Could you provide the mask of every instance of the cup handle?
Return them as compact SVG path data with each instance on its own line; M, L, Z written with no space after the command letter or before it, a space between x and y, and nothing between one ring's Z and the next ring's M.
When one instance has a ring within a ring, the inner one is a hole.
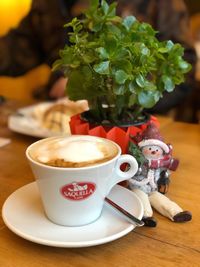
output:
M125 155L121 155L118 159L116 163L115 168L112 179L111 183L108 189L107 194L109 193L113 186L122 181L127 180L134 176L138 169L138 164L136 160L133 156L126 154ZM127 171L121 171L120 166L125 163L127 163L131 166L130 167Z
M136 160L133 156L126 154L125 155L121 155L118 159L115 168L116 178L114 179L116 184L123 181L129 179L134 176L138 169L138 164ZM130 167L127 171L122 171L120 168L121 165L125 163L127 163L131 166Z

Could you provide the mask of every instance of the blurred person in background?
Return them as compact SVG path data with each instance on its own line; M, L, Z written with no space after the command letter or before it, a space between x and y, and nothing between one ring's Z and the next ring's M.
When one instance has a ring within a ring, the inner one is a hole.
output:
M89 1L85 0L33 0L31 10L16 29L12 29L8 34L0 38L0 75L16 77L24 74L30 70L44 63L51 67L53 62L57 59L59 50L63 48L64 44L68 42L66 29L63 28L63 25L70 21L75 16L80 15L81 11L87 7ZM187 10L183 0L118 0L117 11L118 15L125 16L130 15L134 15L138 20L150 23L158 32L158 36L159 40L163 40L170 39L174 42L181 43L185 49L185 59L194 66L196 61L196 56L190 36L189 31L189 19ZM166 113L172 108L183 102L191 91L193 87L194 77L194 70L188 76L186 82L176 87L173 93L165 93L165 97L160 100L151 112L162 113ZM61 72L54 72L51 76L45 90L39 90L39 94L34 94L38 97L56 99L64 96L67 80ZM114 1L107 1L110 3Z

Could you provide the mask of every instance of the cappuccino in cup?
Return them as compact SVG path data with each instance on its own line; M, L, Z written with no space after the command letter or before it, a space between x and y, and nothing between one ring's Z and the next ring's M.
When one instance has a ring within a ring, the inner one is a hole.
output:
M84 167L91 166L105 162L115 157L118 153L118 148L114 143L110 142L105 139L88 136L74 136L66 137L54 137L47 139L41 141L32 148L29 152L30 157L39 163L55 167L74 168Z
M138 167L137 163L134 157L130 155L121 155L121 148L115 143L109 140L102 138L86 135L75 135L71 136L50 137L36 142L29 146L26 151L26 155L31 167L37 183L45 213L48 219L57 224L67 226L79 226L91 223L96 220L101 214L103 207L105 198L109 193L113 186L122 181L129 179L134 176L137 171ZM123 163L128 163L130 167L128 171L124 172L119 168Z

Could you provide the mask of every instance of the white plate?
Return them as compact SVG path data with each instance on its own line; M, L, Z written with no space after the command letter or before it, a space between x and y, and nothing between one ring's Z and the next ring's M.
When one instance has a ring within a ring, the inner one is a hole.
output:
M68 227L57 225L48 220L43 211L43 210L36 182L34 182L22 187L10 195L3 205L2 213L3 219L8 228L16 234L27 240L37 243L50 246L61 247L85 247L97 245L109 242L117 239L125 235L134 229L136 227L127 221L111 207L106 204L104 206L102 214L98 220L85 226L77 227ZM141 202L135 194L127 189L116 184L109 195L110 198L141 220L143 213L143 208Z
M55 132L41 127L39 121L32 116L33 112L36 107L36 106L40 105L42 104L37 104L38 105L34 105L18 109L16 113L9 116L8 121L8 128L13 131L19 133L23 134L40 138L44 138L53 136L58 135L62 134L61 133L57 133ZM50 102L43 102L42 105L47 107L51 105ZM69 133L65 133L69 135L71 134Z

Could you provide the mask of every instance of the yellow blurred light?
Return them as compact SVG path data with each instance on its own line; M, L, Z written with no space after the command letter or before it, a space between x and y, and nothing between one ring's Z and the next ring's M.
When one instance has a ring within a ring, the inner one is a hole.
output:
M50 73L49 67L43 65L33 70L21 77L15 78L4 77L0 77L0 94L8 98L15 99L28 99L26 100L32 99L32 93L33 89L43 86L47 83ZM16 28L20 22L28 13L30 9L32 1L30 0L0 0L0 36L4 35L12 28Z
M23 17L27 15L30 9L31 3L33 1L29 0L0 0L0 35L4 35L5 34L12 28L14 28L18 26Z

